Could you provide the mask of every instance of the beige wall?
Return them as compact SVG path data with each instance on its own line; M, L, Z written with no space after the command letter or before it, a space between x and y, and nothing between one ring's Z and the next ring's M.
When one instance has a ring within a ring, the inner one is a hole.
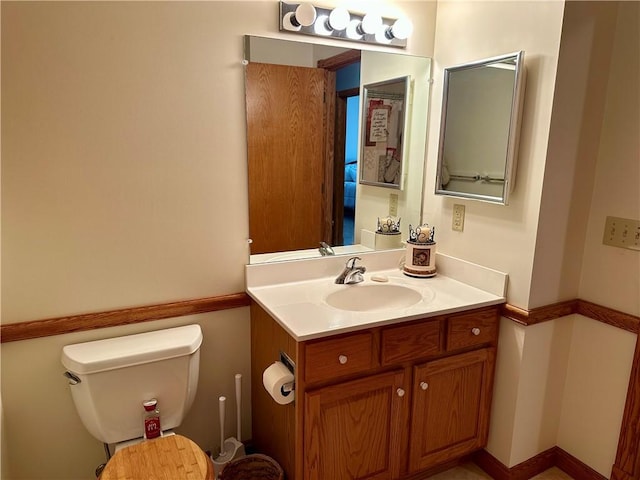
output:
M243 60L243 34L310 40L277 32L277 1L251 2L2 2L2 323L6 323L232 293L244 290L244 267L248 259L248 237ZM196 322L204 328L199 389L193 408L179 431L195 439L204 449L218 449L217 397L233 394L233 374L243 372L248 399L249 358L249 311L241 309L33 340L2 344L2 453L11 452L9 461L2 464L2 478L91 479L96 466L105 460L101 445L86 432L75 413L60 362L61 347L67 344ZM432 56L435 7L432 2L379 2L383 15L412 17L416 30L405 51L422 56ZM250 437L250 405L246 401L243 413L245 437ZM233 415L228 415L227 432L233 432Z
M601 244L606 214L640 219L640 204L636 181L640 178L640 151L637 134L640 129L639 101L637 92L639 47L638 36L639 3L635 2L569 2L565 11L549 151L546 170L530 301L530 307L576 297L636 315L640 312L640 256L635 252L605 246ZM571 337L559 342L568 354L562 386L557 438L558 445L605 476L609 477L614 460L637 335L576 315L571 318ZM535 427L529 426L521 437L522 455L513 452L512 462L516 463L530 456L535 443L524 439L534 437ZM526 427L529 412L523 411L520 423ZM549 377L559 377L559 370L550 370ZM553 354L557 345L549 341L548 346Z
M436 239L439 251L509 273L508 296L511 304L527 309L540 200L548 138L563 10L563 2L541 2L445 1L438 4L434 61L434 79L429 130L424 208L424 220L437 226ZM434 196L434 191L444 67L512 52L525 49L525 63L527 67L527 84L525 93L519 156L515 188L508 207L480 202ZM466 208L464 232L455 232L451 230L453 204L464 204Z
M438 249L444 253L509 272L508 303L528 309L578 297L637 315L640 267L638 253L600 245L605 215L640 218L637 183L639 172L637 77L638 41L638 2L571 2L559 2L439 2L436 29L434 91L430 128L424 220L438 224ZM577 315L526 328L506 320L502 320L488 451L507 466L513 466L557 444L607 477L611 473L636 336ZM516 185L508 207L432 196L442 88L441 75L442 67L524 49L527 78ZM453 203L466 205L465 231L461 233L450 231ZM604 428L600 431L584 426L590 423ZM577 399L590 396L575 409Z
M640 2L620 2L613 14L613 31L610 39L611 53L604 68L610 70L604 90L604 99L601 132L593 152L596 157L589 203L588 219L582 257L578 297L634 315L640 315L640 252L601 245L606 215L640 219L640 193L638 186L640 175L640 94L637 87L640 83ZM567 376L558 435L558 445L608 478L614 460L628 382L637 336L583 317L576 316ZM585 146L592 147L586 138L581 147L581 160L586 157ZM587 2L587 7L597 8Z
M9 478L9 451L7 439L7 435L5 425L5 419L4 408L0 399L0 478Z
M602 127L607 85L610 77L603 73L609 70L618 5L614 2L567 2L565 10L549 143L540 211L540 221L536 240L535 259L529 303L530 308L578 297L586 230L589 213ZM596 238L601 241L602 232Z
M240 36L224 18L233 12L227 3L20 3L2 2L2 68L3 252L3 323L242 291L243 285L242 265L247 257L247 197L244 130L242 44Z
M640 315L640 252L601 245L606 215L640 220L640 191L638 187L640 179L640 92L637 87L640 83L640 2L620 2L611 57L609 82L607 86L602 131L597 151L597 161L587 228L579 291L581 298L635 315Z
M585 463L609 479L615 458L629 378L637 335L576 314L569 320L574 322L567 365L566 381L564 385L560 420L558 424L557 445Z
M566 360L568 356L566 343L571 331L561 322L546 322L541 324L527 327L519 373L519 380L517 384L517 399L509 464L513 466L534 456L556 445L557 440L557 425L560 418L560 406L566 373Z

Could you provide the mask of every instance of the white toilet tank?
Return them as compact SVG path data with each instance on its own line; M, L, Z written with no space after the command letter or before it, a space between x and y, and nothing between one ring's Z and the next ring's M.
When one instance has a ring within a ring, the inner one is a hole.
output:
M160 412L162 429L167 430L179 426L191 406L196 393L199 371L199 350L202 340L202 333L199 324L64 346L62 354L62 363L67 370L73 401L84 425L91 434L103 443L113 443L143 437L143 402L153 398L157 399Z

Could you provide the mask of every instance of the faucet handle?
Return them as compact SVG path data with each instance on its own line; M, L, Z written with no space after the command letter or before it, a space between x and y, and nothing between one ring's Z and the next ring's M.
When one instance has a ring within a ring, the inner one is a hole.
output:
M357 270L353 273L348 282L349 284L353 284L363 282L364 280L363 271L364 273L364 267L359 267L363 270Z
M319 245L320 245L319 249L318 249L322 256L335 255L335 251L333 249L330 245L323 241L321 241Z

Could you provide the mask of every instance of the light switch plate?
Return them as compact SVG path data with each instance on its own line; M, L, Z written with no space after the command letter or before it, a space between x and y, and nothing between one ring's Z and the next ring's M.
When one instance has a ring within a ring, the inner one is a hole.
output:
M458 204L454 204L453 207L452 230L462 232L464 228L465 206Z
M398 194L390 194L389 199L389 215L395 217L397 216L398 206Z
M629 219L617 217L607 216L603 236L603 244L616 247L636 250L640 251L640 220Z

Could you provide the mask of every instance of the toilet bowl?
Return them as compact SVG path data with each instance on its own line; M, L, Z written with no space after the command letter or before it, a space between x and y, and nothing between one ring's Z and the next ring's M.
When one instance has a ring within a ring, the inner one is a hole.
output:
M173 434L172 429L179 426L194 401L199 373L199 350L203 339L199 324L173 328L64 346L62 354L62 363L66 369L65 375L68 379L73 402L83 424L94 437L106 445L115 445L115 452L102 471L101 480L149 478L193 478L198 480L214 479L212 460L191 440L181 435ZM160 427L163 433L160 437L146 440L144 436L143 403L156 398L160 414ZM193 475L170 476L174 472L193 472ZM166 473L159 476L154 474L155 469Z

